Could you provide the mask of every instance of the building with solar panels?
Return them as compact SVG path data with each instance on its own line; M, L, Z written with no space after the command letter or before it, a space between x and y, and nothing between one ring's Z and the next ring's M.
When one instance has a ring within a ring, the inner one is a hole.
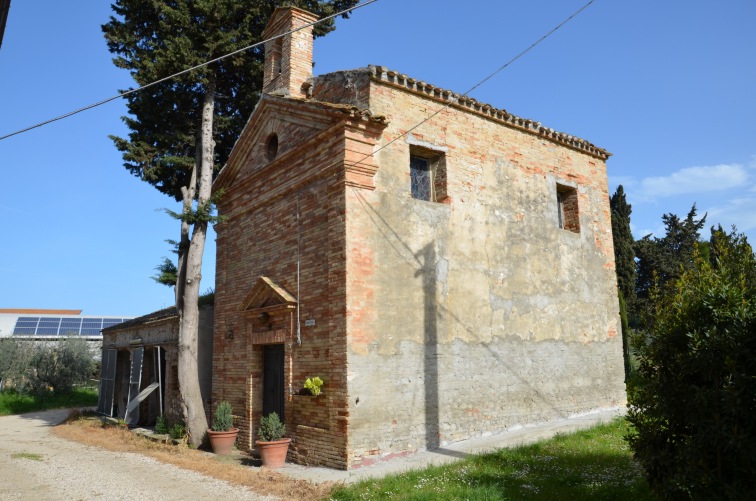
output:
M19 339L40 340L53 341L60 338L73 336L81 337L90 341L102 341L101 331L105 328L120 324L135 317L82 315L82 310L11 309L0 309L0 337L13 337Z

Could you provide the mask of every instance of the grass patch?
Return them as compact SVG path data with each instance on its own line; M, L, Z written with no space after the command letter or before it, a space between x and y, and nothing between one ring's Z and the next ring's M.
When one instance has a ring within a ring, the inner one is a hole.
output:
M623 438L629 426L623 418L613 422L534 444L471 457L455 463L386 477L379 480L366 480L348 487L337 488L332 494L332 498L338 500L369 499L437 500L469 499L474 500L534 499L563 499L572 501L586 499L640 500L653 498L639 466L632 458L632 454Z
M31 453L13 453L15 454L11 454L11 458L18 459L26 459L38 461L42 461L43 460L43 456L39 454Z
M87 407L97 405L98 393L96 389L92 388L76 388L71 391L66 393L40 396L21 394L11 390L0 392L0 416L40 411L59 408L78 407Z

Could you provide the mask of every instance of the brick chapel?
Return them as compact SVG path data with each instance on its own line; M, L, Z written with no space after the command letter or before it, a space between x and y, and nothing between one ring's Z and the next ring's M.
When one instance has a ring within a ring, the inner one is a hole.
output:
M625 405L625 388L606 167L608 152L586 141L378 65L312 77L313 38L310 26L267 43L263 94L213 187L224 192L217 209L227 219L216 226L217 241L212 400L229 400L239 418L239 448L252 450L260 416L275 411L283 417L292 441L290 461L346 469L524 425ZM317 19L305 10L291 7L276 9L264 34L266 39L307 25ZM315 376L326 381L320 396L301 391L306 378Z

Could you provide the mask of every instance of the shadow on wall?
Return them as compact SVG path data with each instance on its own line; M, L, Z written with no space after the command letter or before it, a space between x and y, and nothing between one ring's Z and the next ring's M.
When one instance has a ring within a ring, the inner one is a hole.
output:
M474 332L453 313L436 300L438 283L436 277L437 256L434 241L430 242L418 252L413 252L411 248L396 232L389 224L364 198L356 189L352 188L358 200L368 216L382 236L402 260L413 261L417 266L415 277L421 277L424 293L424 339L425 343L424 366L424 392L426 424L426 445L429 450L436 449L434 452L458 457L460 453L440 448L439 372L438 363L438 318L442 315L450 321L463 328L469 335L469 339L479 339L478 333ZM568 418L569 413L555 407L553 402L543 395L535 385L517 372L517 368L505 363L500 354L496 352L488 344L480 343L498 363L500 367L530 390L530 395L541 402L545 408L550 408L558 419Z
M424 294L424 340L425 344L424 363L424 389L425 409L426 449L437 449L440 445L439 387L438 354L437 310L438 304L436 300L437 285L436 276L436 254L433 241L414 256L420 263L420 269L415 273L415 277L421 277Z
M439 404L440 392L439 388L438 347L438 329L437 320L439 316L436 298L437 289L436 270L437 258L434 244L431 242L414 256L421 264L420 268L415 272L415 277L421 277L424 294L424 341L425 345L424 360L424 392L425 426L425 441L427 450L443 455L460 458L468 458L469 454L440 447L440 415Z

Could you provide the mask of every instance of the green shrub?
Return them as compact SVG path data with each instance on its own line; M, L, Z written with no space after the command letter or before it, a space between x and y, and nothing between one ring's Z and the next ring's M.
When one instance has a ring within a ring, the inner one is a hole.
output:
M155 432L158 434L168 434L169 428L167 419L165 415L161 415L157 417L155 425Z
M635 336L633 341L639 360L637 371L630 380L628 420L635 426L628 440L654 491L663 498L730 499L754 499L756 495L756 359L756 259L744 236L735 234L734 229L731 235L722 233L712 240L711 262L696 254L693 268L683 272L672 291L654 298L653 326L648 336Z
M171 438L178 440L183 440L186 435L186 429L184 423L179 422L172 425L169 430L169 434Z
M258 433L260 442L269 442L281 440L285 433L285 425L281 422L277 412L272 412L267 416L263 416L260 421L260 427Z
M229 402L225 401L221 401L216 408L213 419L212 428L213 431L229 431L233 426L233 421L232 408Z
M318 396L321 392L321 388L324 383L320 377L316 376L312 378L307 378L304 385L304 388L309 390L313 396Z

